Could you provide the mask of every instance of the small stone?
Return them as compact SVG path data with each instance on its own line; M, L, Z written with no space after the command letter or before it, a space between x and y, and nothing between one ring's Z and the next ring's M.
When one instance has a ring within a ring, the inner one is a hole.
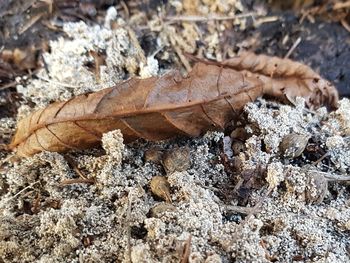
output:
M165 170L168 174L175 172L175 171L180 172L184 171L190 168L191 163L190 158L190 149L187 147L184 147L180 148L176 148L168 151L164 154L162 163Z
M313 203L318 204L322 202L328 190L328 182L326 178L320 173L316 171L309 171L311 172L307 173L308 179L305 191L306 200L310 203Z
M176 207L171 204L167 203L159 203L150 209L150 213L151 217L160 218L163 214L167 212L171 212L176 211Z
M165 176L156 176L151 179L150 186L152 193L163 200L164 200L167 202L171 202L170 189L170 185Z
M231 132L230 136L232 139L245 140L246 140L248 136L246 131L245 128L241 127L235 129Z
M284 158L289 159L295 158L300 156L303 152L307 145L308 141L310 137L309 135L305 135L293 133L292 134L286 135L282 140L282 141L279 146L280 151Z
M144 160L147 162L153 162L158 164L161 163L163 154L163 151L157 147L153 147L145 151L144 156Z

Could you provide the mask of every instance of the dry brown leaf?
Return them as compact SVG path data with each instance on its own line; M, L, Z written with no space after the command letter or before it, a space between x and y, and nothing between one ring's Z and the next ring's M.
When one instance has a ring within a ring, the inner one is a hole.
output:
M19 122L16 133L10 147L17 150L17 154L21 156L29 156L45 150L50 151L64 152L72 149L82 149L95 146L100 143L102 134L111 130L120 129L126 142L141 138L154 141L168 139L179 135L192 136L198 136L209 130L222 130L227 123L239 115L245 104L261 96L266 95L282 100L293 100L298 96L304 97L309 107L316 108L322 105L337 106L338 94L335 88L311 69L303 64L284 59L249 53L244 53L240 56L226 61L222 63L206 61L197 63L185 78L177 71L172 71L160 77L153 77L146 79L130 79L113 87L93 93L81 95L64 102L57 102L32 114Z
M240 55L224 61L223 62L207 61L205 62L215 65L231 68L240 71L245 76L250 76L254 75L262 81L264 86L263 95L274 97L286 102L292 100L298 96L306 99L307 105L311 108L317 108L323 105L328 106L334 109L337 105L338 99L338 93L335 87L329 82L323 78L309 67L307 65L287 59L278 58L265 55L257 55L251 52L242 52Z

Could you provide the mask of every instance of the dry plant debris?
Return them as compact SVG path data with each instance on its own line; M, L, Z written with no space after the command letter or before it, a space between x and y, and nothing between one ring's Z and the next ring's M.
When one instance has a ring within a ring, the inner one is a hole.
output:
M287 101L295 101L296 97L305 97L308 107L317 108L323 105L335 108L338 100L338 93L334 86L322 78L310 68L303 64L286 59L253 54L246 52L235 58L219 63L215 62L197 63L189 74L183 78L178 71L172 71L160 77L153 77L145 79L133 79L123 82L112 88L108 88L94 93L84 94L63 102L57 102L26 117L18 123L17 131L10 146L11 149L16 149L19 156L29 156L42 151L52 151L63 152L74 149L87 149L99 143L103 133L117 129L122 131L124 138L127 142L140 138L156 141L172 138L179 135L198 136L209 130L223 130L229 122L238 117L245 105L264 95Z
M286 158L292 158L299 157L305 149L307 145L308 141L310 137L309 135L305 135L297 134L293 133L293 134L286 135L281 142L279 146L281 153Z
M165 177L163 176L157 176L153 177L150 183L150 187L153 194L162 199L168 202L171 202L170 187L169 183Z
M176 171L180 172L185 171L190 168L191 162L190 155L190 151L189 147L183 147L181 148L177 148L170 150L166 151L164 154L162 163L165 170L168 174L172 173Z

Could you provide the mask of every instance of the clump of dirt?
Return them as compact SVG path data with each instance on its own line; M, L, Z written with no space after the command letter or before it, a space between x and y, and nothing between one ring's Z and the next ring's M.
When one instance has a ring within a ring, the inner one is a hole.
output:
M1 151L0 186L0 257L3 262L65 262L69 261L108 262L178 262L183 259L192 262L288 262L295 261L318 262L323 261L346 262L350 259L348 233L350 226L349 191L347 184L350 165L350 121L348 116L350 102L347 98L340 101L338 110L328 114L325 107L313 112L305 108L304 99L298 99L293 106L280 104L262 99L246 106L240 126L229 135L219 132L212 132L195 139L180 138L155 144L141 140L129 145L124 145L121 132L117 130L103 135L102 148L70 153L66 155L44 152L26 159L18 160L12 155ZM64 30L69 37L50 42L51 52L43 54L48 68L40 70L26 85L18 85L17 90L24 95L17 119L53 101L68 99L75 95L111 86L132 75L146 77L164 72L172 63L188 68L183 52L197 50L197 43L190 37L199 32L196 24L186 22L181 31L175 26L165 30L158 16L149 21L152 32L157 32L156 47L146 51L142 37L140 42L115 9L111 8L107 12L103 25L91 27L82 22L64 24ZM221 33L213 34L218 21L210 21L204 41L213 48L203 51L207 57L224 58L219 47ZM207 14L212 10L230 15L243 8L239 1L229 1L227 5L210 1L200 5L202 14ZM294 135L306 135L306 143L296 143L289 147L302 147L300 156L286 155L280 146L285 136ZM156 176L162 176L168 183L170 193L165 202L153 193L149 183ZM15 128L15 118L7 116L0 120L0 133L2 141L8 141ZM193 8L188 1L171 1L171 5L176 9L190 13ZM244 28L249 18L232 22ZM159 150L154 158L149 158L149 151ZM187 254L185 247L191 248Z

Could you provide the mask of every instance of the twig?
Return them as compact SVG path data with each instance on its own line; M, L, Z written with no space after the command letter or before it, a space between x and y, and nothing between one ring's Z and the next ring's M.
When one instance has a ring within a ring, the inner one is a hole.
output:
M20 195L22 193L28 189L32 188L35 184L39 183L41 181L37 180L39 181L36 181L26 187L21 190L16 194L9 199L7 200L9 201L14 199Z
M191 250L191 243L192 235L190 234L185 244L182 255L180 263L188 263Z
M16 154L12 153L10 154L6 157L4 159L0 160L0 168L6 163L12 162L10 163L12 163L19 159L18 155L17 157Z
M66 179L61 181L60 185L62 186L74 184L86 183L87 184L94 184L95 182L95 180L93 179L73 178L75 179Z
M346 20L345 19L341 19L340 21L343 27L349 32L350 32L350 26Z
M47 4L48 8L48 13L51 14L52 14L53 10L53 4L54 0L40 0L40 2L43 2Z
M230 20L242 18L251 17L256 15L256 13L252 12L248 12L250 13L241 14L230 16L223 16L214 14L207 16L194 16L196 15L188 16L169 16L165 17L165 21L166 20L173 23L180 22L198 22L217 21Z
M19 35L23 34L26 31L42 18L45 13L41 13L36 16L31 18L28 23L21 28L18 32Z
M269 195L273 190L275 188L270 187L266 190L268 191L261 197L260 198L256 204L247 215L242 224L242 226L249 221L252 216L257 213L261 210L261 206L262 204Z
M244 181L243 177L242 179L241 177L235 186L233 190L234 193L238 193L238 190L242 185Z
M328 156L329 156L329 154L331 153L327 152L317 160L313 162L312 161L312 165L317 165L319 163Z
M202 182L198 181L195 181L196 184L199 185L199 186L212 191L215 192L222 192L221 189L211 186L205 186Z
M65 31L61 28L60 28L53 24L52 23L51 21L47 21L43 20L42 22L41 20L41 24L42 24L49 29L56 32L60 32L64 33Z
M13 81L11 82L10 82L2 86L0 86L0 90L3 90L14 87L17 85L17 81Z
M327 174L329 175L324 175L327 180L330 181L350 181L350 176L344 176L333 174Z
M80 86L74 85L69 84L56 81L52 80L49 79L41 76L36 75L38 76L36 76L37 78L50 83L58 85L63 87L72 88L80 88Z
M230 205L226 205L224 206L225 210L232 212L237 212L243 214L255 214L260 212L261 210L261 208L259 207L253 206L255 207L246 207Z
M279 20L279 17L277 16L270 16L268 17L263 17L258 19L254 21L254 26L257 27L258 27L263 24L266 23L274 22Z
M6 206L6 204L14 199L24 191L28 189L33 188L31 187L37 183L38 182L35 182L30 185L26 187L20 191L15 195L9 198L3 197L5 198L2 198L0 205L0 210L4 209ZM21 197L24 198L33 192L35 190L30 190L30 191L26 193Z
M124 10L126 14L126 21L128 21L130 17L130 14L129 9L125 2L126 1L121 0L123 1L120 1L120 4L121 6Z
M129 261L132 262L131 253L131 229L130 224L131 212L132 198L132 194L131 196L129 192L128 199L128 205L126 218L127 238L127 247L128 251Z
M79 176L81 178L85 180L89 180L85 174L79 169L75 161L68 155L64 155L65 160L71 165L73 169Z
M161 46L151 54L151 58L152 56L154 58L158 53L164 49L164 45Z
M284 58L286 59L290 57L290 56L296 48L301 42L302 38L300 37L298 37L298 38L294 43L287 53Z
M316 170L309 170L309 172L313 172L322 174L328 181L348 181L350 180L350 176L346 176L330 173L320 171Z

